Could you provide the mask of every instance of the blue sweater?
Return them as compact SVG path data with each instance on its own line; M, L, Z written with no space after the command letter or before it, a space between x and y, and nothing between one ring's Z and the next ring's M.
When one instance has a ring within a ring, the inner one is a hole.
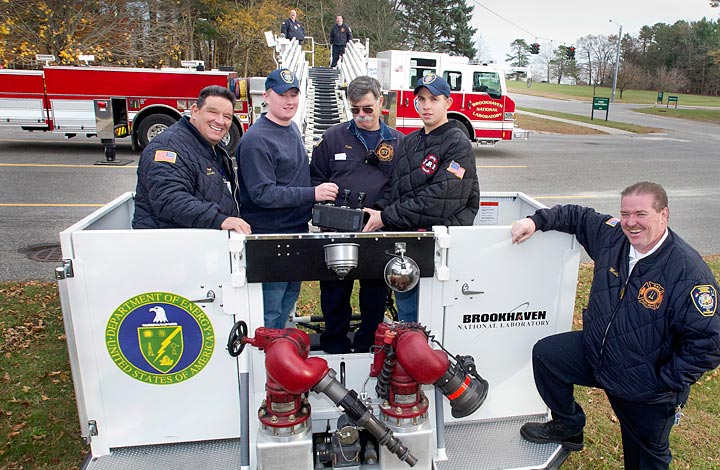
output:
M259 234L272 233L300 233L307 232L314 199L314 189L311 184L308 155L304 147L300 132L296 125L282 126L273 122L264 115L251 126L240 142L236 155L238 167L240 198L244 218L251 226L253 233Z

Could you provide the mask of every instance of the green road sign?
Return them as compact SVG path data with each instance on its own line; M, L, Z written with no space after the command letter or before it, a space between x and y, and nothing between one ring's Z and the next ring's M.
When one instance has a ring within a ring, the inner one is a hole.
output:
M610 98L594 97L593 100L593 109L596 110L608 110L609 106Z

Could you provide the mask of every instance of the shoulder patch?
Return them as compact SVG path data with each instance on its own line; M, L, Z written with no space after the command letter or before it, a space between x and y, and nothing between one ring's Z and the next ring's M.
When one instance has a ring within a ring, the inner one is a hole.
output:
M154 157L154 161L163 162L174 163L176 162L177 154L174 152L166 150L156 150Z
M712 316L715 314L717 305L717 292L714 286L710 285L698 285L693 288L690 295L694 305L701 315L706 316Z
M605 222L608 226L615 227L620 221L620 219L614 217L609 219Z

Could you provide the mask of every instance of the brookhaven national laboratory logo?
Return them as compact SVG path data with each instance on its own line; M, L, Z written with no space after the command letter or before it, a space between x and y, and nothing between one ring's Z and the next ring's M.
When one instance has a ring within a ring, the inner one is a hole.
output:
M175 294L160 292L151 292L138 295L126 301L116 309L110 317L106 326L105 339L107 349L113 362L125 373L136 380L155 385L178 383L189 379L201 371L209 361L214 350L215 337L211 322L203 310L191 301Z

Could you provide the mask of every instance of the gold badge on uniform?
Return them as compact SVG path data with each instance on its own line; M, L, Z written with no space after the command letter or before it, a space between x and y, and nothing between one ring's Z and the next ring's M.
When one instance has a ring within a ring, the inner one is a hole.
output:
M394 150L391 145L386 143L381 143L376 152L378 157L380 161L387 162L392 161L394 154Z

